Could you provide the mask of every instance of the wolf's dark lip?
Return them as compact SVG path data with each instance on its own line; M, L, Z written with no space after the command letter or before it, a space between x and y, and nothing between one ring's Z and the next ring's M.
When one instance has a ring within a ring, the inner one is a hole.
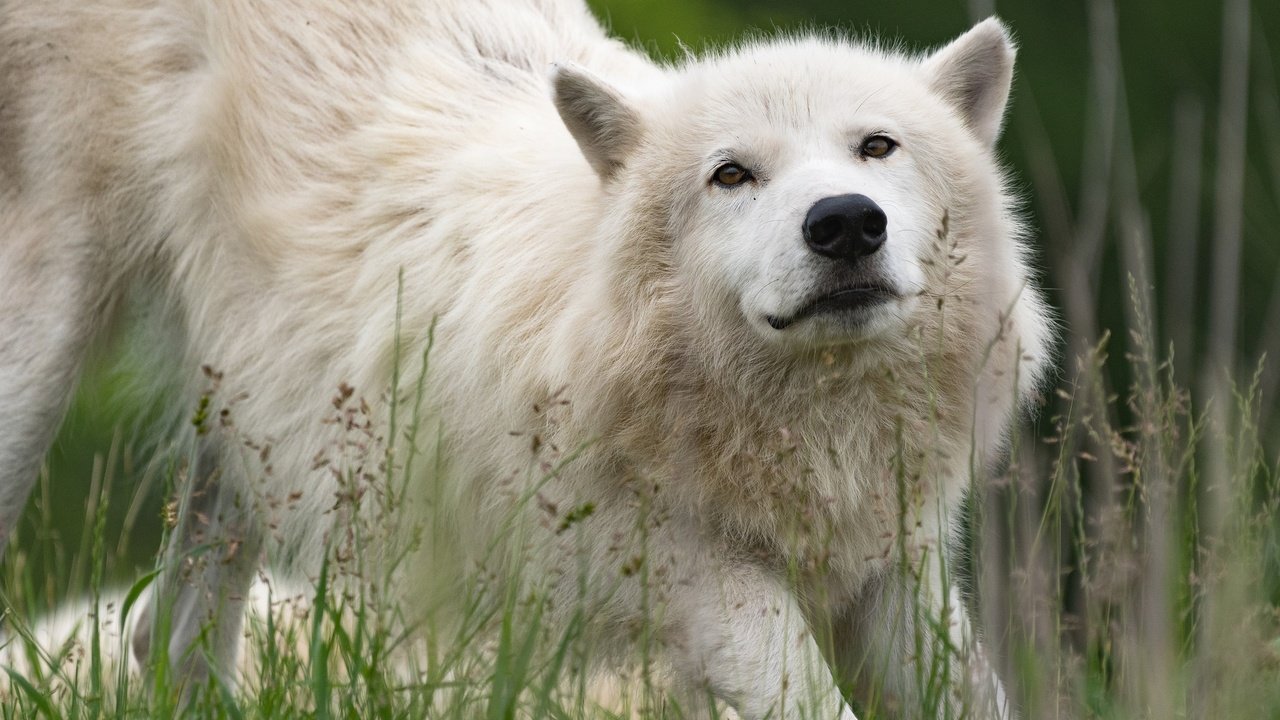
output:
M891 288L881 285L862 285L840 289L815 297L793 315L785 318L771 315L766 317L767 323L776 330L782 330L800 321L818 314L852 312L897 299L900 295Z

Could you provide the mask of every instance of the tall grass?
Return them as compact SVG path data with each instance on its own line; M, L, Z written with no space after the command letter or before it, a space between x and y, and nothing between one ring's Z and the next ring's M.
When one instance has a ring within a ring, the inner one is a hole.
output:
M1238 316L1251 34L1248 0L1224 3L1221 107L1217 109L1214 165L1206 172L1203 144L1209 108L1190 95L1174 109L1169 236L1157 243L1140 195L1113 1L1091 1L1091 66L1082 186L1073 209L1043 129L1027 111L1008 142L1024 143L1054 286L1066 331L1059 373L1035 420L1012 438L1008 465L975 478L968 542L972 559L962 574L1016 704L1026 718L1280 718L1280 447L1274 427L1277 359L1240 356ZM130 667L128 631L161 574L160 567L121 589L107 590L103 568L131 566L125 547L148 491L129 496L123 540L107 519L123 505L116 489L143 476L147 485L181 487L195 462L120 463L129 448L117 437L94 463L80 541L63 542L50 484L71 479L46 476L5 562L0 636L10 668L0 686L0 718L216 717L678 718L696 710L664 689L663 670L650 627L632 628L638 651L611 677L592 676L595 619L584 607L560 625L548 623L547 598L528 588L481 582L469 587L448 619L424 627L387 601L403 551L384 552L382 564L366 565L366 546L388 541L354 512L349 534L331 548L322 574L305 585L265 577L255 588L239 677L215 677L196 688L181 688L158 651L145 669ZM410 446L375 481L384 500L400 494L413 464L435 462ZM1197 230L1206 183L1211 183L1212 271L1204 288L1194 267L1205 246ZM904 717L964 714L928 692ZM1124 287L1123 313L1098 305L1107 283ZM1207 338L1198 338L1191 317L1202 302L1210 308ZM1277 89L1265 87L1254 95L1278 119ZM639 557L627 576L647 585L652 567ZM164 562L212 561L215 545ZM862 718L892 716L873 699L857 708ZM639 533L647 527L645 495L635 496ZM1103 275L1106 254L1119 257L1119 275ZM1022 87L1018 101L1034 107L1034 87ZM973 14L986 15L992 3L970 0ZM531 488L548 469L532 463ZM582 530L568 519L557 531L571 535ZM78 631L46 635L77 620ZM52 615L70 605L75 617ZM175 457L195 457L194 445Z

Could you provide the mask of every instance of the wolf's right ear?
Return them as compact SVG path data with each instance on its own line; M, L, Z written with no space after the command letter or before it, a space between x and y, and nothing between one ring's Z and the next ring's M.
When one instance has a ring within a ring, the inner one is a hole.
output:
M641 131L641 119L617 90L579 66L557 65L553 72L554 101L559 114L585 156L602 180L609 180L623 165L627 156L639 142Z

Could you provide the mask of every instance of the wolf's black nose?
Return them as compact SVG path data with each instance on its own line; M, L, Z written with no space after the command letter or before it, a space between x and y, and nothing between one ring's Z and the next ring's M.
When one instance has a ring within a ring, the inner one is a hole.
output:
M837 260L854 261L874 253L883 245L886 239L887 217L879 206L869 198L860 194L850 194L824 198L815 203L806 216L803 229L804 238L811 250L820 255Z

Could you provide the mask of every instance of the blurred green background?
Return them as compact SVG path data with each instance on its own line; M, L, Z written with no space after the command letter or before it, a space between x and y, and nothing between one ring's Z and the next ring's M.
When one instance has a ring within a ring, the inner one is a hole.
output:
M1136 271L1154 291L1156 335L1161 346L1175 342L1180 377L1193 386L1222 366L1251 369L1261 351L1280 352L1280 91L1276 79L1280 74L1280 2L1153 0L899 0L885 3L854 0L592 0L591 6L615 34L662 57L733 41L754 29L770 33L833 26L858 34L896 39L915 51L936 47L994 11L1012 27L1020 46L1012 106L1001 145L1037 231L1042 281L1063 313L1067 334L1064 353L1093 342L1106 329L1123 338L1130 298L1127 275ZM94 484L109 481L108 535L115 541L134 517L124 558L107 571L116 582L126 580L151 563L159 536L162 488L143 481L154 446L143 441L155 411L128 400L129 367L104 358L88 375L55 446L22 532L27 561L48 571L36 574L39 594L52 598L84 584L67 583L86 527L86 501ZM1227 335L1210 321L1211 307L1236 292L1238 328ZM1240 242L1238 283L1215 284L1212 278L1215 253L1230 267L1235 240ZM1232 352L1213 354L1215 338L1234 337ZM1264 376L1263 390L1275 390L1275 374ZM1269 398L1262 420L1269 421L1274 405ZM1224 16L1241 20L1224 31Z

